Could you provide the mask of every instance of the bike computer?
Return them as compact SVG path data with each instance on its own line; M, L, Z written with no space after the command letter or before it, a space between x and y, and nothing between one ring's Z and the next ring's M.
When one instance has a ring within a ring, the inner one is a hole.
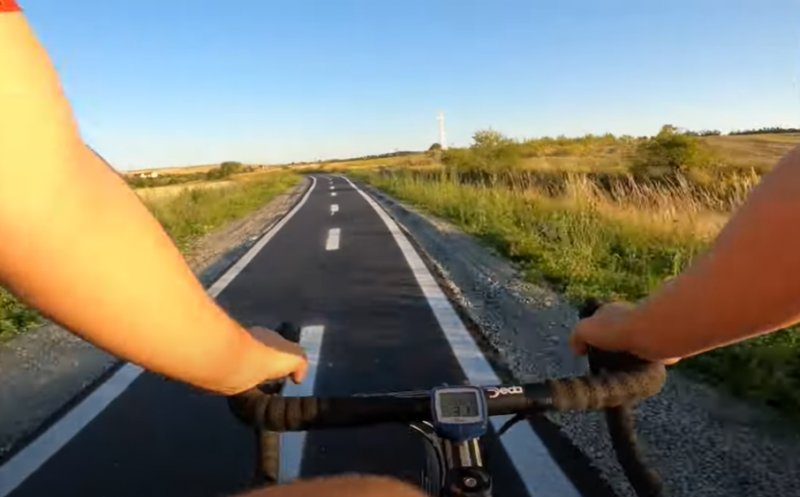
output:
M432 413L434 429L441 437L454 441L463 441L483 436L486 432L488 416L485 396L482 388L465 386L466 387L439 387L432 390Z

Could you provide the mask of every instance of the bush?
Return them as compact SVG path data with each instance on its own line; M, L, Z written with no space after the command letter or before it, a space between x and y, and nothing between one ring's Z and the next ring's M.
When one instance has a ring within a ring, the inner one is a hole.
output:
M664 176L673 177L708 167L713 164L714 160L713 154L702 146L700 142L696 137L679 133L675 127L666 124L657 135L651 139L643 142L637 147L632 169L635 175L639 176L654 177Z
M521 156L519 144L494 130L480 130L473 135L473 145L468 149L451 149L443 153L442 161L452 170L458 173L488 175L495 182L499 174L512 171L519 166Z
M224 179L239 173L244 172L245 168L240 162L228 161L229 162L224 162L217 168L210 170L206 173L206 180L217 180Z

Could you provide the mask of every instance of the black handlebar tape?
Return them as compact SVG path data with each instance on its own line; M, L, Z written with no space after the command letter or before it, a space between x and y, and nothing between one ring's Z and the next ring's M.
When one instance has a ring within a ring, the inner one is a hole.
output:
M639 401L657 394L661 389L665 381L666 373L663 365L651 364L634 371L616 372L611 373L605 372L599 374L567 379L550 380L546 382L550 390L553 408L560 411L573 410L593 410L616 407Z
M269 431L303 431L313 428L318 429L353 426L362 426L387 422L395 422L399 423L430 419L430 398L426 396L415 398L406 397L384 396L329 398L273 396L254 389L229 398L230 407L239 419L248 424L254 424Z
M658 473L648 466L643 455L640 451L637 442L635 427L634 410L628 405L606 409L606 420L611 441L618 460L635 492L638 497L657 497L663 495L663 483Z
M636 436L633 402L627 402L617 406L606 409L606 420L613 448L627 478L638 497L658 497L663 495L663 483L659 475L649 467L638 447ZM654 380L657 374L661 377L659 391L666 378L666 371L663 365L652 364L630 354L589 349L589 361L591 370L594 375L611 374L638 369L652 369ZM597 300L589 299L579 308L579 314L582 319L592 316L602 304Z

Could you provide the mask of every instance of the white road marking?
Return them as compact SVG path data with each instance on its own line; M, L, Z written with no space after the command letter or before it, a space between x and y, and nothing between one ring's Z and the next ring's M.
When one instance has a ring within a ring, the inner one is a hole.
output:
M341 177L365 199L383 221L399 246L470 384L477 385L496 385L502 383L466 328L424 263L396 222L371 197L361 190L346 177ZM557 495L561 497L580 497L579 493L551 456L544 445L528 423L519 423L506 434L500 440L525 487L530 495ZM495 431L499 429L511 416L492 417L491 423Z
M339 249L340 243L340 238L341 232L340 228L333 228L329 230L326 242L326 251L334 251Z
M56 423L39 436L22 450L0 467L0 496L5 497L11 493L43 464L85 427L142 373L142 368L132 364L125 364L93 392L74 407Z
M331 197L336 197L337 195L338 194L334 191L335 192L331 192Z
M324 331L324 326L316 325L303 327L301 331L300 344L306 352L308 359L308 367L306 379L300 384L287 383L282 394L287 397L302 396L310 396L314 394L314 387L317 374ZM279 482L286 483L298 478L300 474L306 437L306 432L288 432L280 434L280 459Z
M332 216L333 215L339 211L339 205L337 204L333 204L330 207L330 211Z
M0 497L6 497L12 492L73 438L131 385L144 370L135 364L126 363L85 398L39 436L0 467ZM293 209L289 212L276 224L207 290L212 297L217 297L257 254L294 215L303 207L316 185L316 178L311 176L312 184L306 193Z
M329 188L331 189L329 190L334 190L335 188L335 187L332 183Z

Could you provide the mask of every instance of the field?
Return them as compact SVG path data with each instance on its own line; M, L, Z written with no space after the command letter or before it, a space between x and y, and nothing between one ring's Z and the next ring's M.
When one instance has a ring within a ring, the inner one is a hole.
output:
M143 202L153 213L184 254L191 253L193 243L200 237L259 208L270 200L298 183L302 177L292 172L276 168L276 169L231 175L225 180L189 183L137 190ZM6 291L0 288L0 341L12 338L38 325L40 321L37 313L26 307Z
M688 137L669 130L655 138L601 137L513 141L493 132L483 137L478 132L472 148L428 153L437 164L420 167L406 165L359 167L349 172L392 195L450 221L517 263L529 281L550 286L576 302L586 296L634 301L643 297L667 279L679 273L698 254L704 250L748 192L784 153L800 143L800 134ZM680 368L702 380L723 386L736 395L777 408L800 420L800 332L789 330L720 350L681 363Z

